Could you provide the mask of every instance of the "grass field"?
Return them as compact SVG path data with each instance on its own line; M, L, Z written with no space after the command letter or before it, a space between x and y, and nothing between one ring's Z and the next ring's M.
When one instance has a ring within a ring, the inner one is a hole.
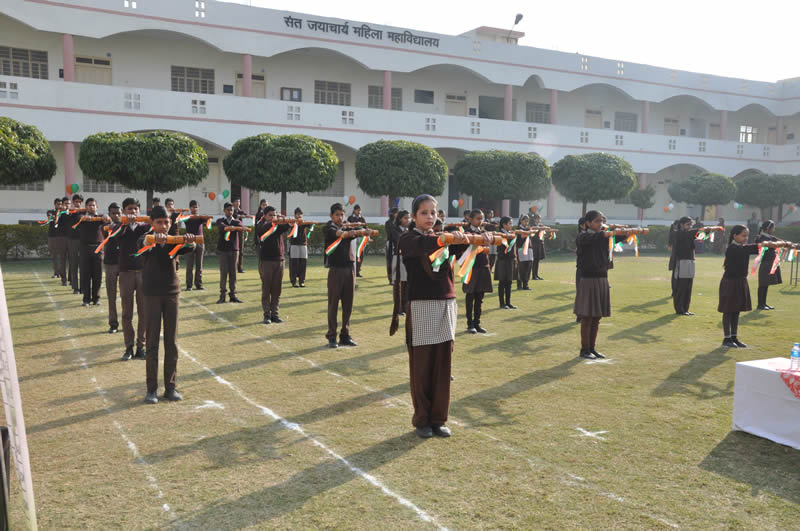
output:
M769 301L777 311L748 313L742 316L739 335L751 348L725 351L716 307L721 258L699 257L692 307L696 317L677 317L672 310L665 256L618 256L610 278L613 316L601 322L598 347L609 359L601 363L578 359L579 331L571 311L574 295L573 257L548 257L531 292L512 292L517 311L498 310L496 293L487 296L483 323L490 335L466 335L461 295L451 406L452 439L419 440L411 429L407 354L402 333L389 338L390 292L381 258L369 258L358 286L351 331L359 347L330 350L325 345L326 311L325 271L314 257L306 290L284 287L281 309L285 324L261 325L260 286L255 262L248 263L239 284L243 305L216 305L216 258L206 260L206 291L182 293L179 328L179 386L184 402L145 405L145 367L142 361L121 362L123 334L107 335L105 291L101 307L81 308L80 299L51 278L45 262L2 264L28 429L40 528L284 528L426 529L431 528L727 528L790 529L800 524L800 452L730 429L735 362L788 355L798 333L799 288L773 287ZM13 486L12 523L21 521L19 490Z

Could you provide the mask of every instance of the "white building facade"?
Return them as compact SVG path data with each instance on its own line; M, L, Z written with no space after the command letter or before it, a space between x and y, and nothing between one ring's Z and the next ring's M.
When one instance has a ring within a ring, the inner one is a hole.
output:
M714 76L515 45L522 33L480 28L455 37L360 22L212 1L182 0L4 0L0 6L0 114L38 127L53 146L59 168L52 182L0 189L0 223L34 219L73 183L78 183L84 196L95 196L102 207L127 195L146 195L97 182L82 174L76 160L83 138L101 131L140 131L163 129L182 132L198 140L210 156L210 173L201 185L169 194L180 207L197 198L204 212L220 212L223 192L240 195L253 211L261 197L277 205L278 195L235 189L225 177L221 162L237 139L260 133L312 135L332 144L341 161L338 178L329 190L312 194L289 194L289 210L300 205L308 215L324 215L331 203L353 195L369 218L385 215L389 199L366 197L355 179L355 152L363 145L381 139L404 139L429 145L438 151L452 169L464 152L499 149L541 154L551 165L566 155L602 151L619 155L631 163L642 187L652 184L656 188L655 205L643 213L647 222L661 223L685 214L700 215L699 208L678 204L668 213L668 184L703 170L736 178L754 172L800 175L800 79L768 83ZM450 205L454 199L514 215L536 204L546 220L575 223L581 206L567 201L554 190L541 200L494 202L458 195L451 180L439 203L459 215ZM630 203L609 201L595 204L617 220L635 220L639 213ZM706 217L720 215L729 220L745 220L754 209L735 210L732 204L713 207ZM800 215L800 208L783 221Z

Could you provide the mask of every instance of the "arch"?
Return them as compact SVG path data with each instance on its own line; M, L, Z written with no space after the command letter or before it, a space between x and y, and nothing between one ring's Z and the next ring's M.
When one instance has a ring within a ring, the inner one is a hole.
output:
M676 95L670 96L656 103L660 104L675 103L681 104L683 100L687 100L692 103L700 105L710 110L715 110L713 106L707 101L703 99L693 95L685 94L678 94Z
M203 149L207 151L212 148L224 151L230 151L231 147L227 147L200 136L196 134L185 131L163 128L158 128L156 129L147 129L129 130L123 132L136 133L143 133L155 131L163 131L179 133L195 140Z
M631 94L620 88L616 86L610 84L604 83L588 83L583 85L579 86L568 92L568 93L573 94L579 91L593 87L601 87L605 89L610 89L614 92L627 98L634 101L637 100Z
M338 153L341 148L345 150L351 150L354 154L358 152L359 148L353 145L346 144L339 140L331 140L321 137L314 137L319 140L328 144Z
M541 76L537 74L532 74L526 79L522 85L522 87L529 88L545 89L546 88L543 80Z
M673 173L685 173L687 178L691 174L695 174L691 172L705 173L710 171L698 165L689 163L679 163L675 164L671 164L663 167L651 175L657 175L668 170Z
M739 179L753 175L763 175L766 173L756 168L748 168L731 177L735 181Z
M262 56L272 59L278 59L286 55L297 54L313 57L330 57L343 58L367 70L374 70L353 56L334 49L310 46L298 46L293 48L285 49L272 55L268 55Z
M453 73L466 73L474 76L487 83L496 84L484 75L470 68L455 64L441 63L437 63L435 64L427 65L408 72L410 74L412 74L423 71Z
M173 30L144 28L143 29L129 30L105 35L99 38L105 38L124 37L135 34L138 38L142 36L165 40L180 40L179 37L206 45L221 53L230 53L210 41L189 33Z
M765 113L771 116L777 116L772 111L763 105L756 103L750 103L739 108L733 112L752 111L756 111L756 112L760 111Z

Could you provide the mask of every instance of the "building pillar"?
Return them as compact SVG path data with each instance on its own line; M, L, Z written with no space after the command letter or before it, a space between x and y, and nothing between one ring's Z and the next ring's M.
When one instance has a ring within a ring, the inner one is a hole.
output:
M638 189L646 189L648 185L648 175L645 173L639 173L638 176ZM637 214L639 219L642 220L644 215L644 209L638 208ZM644 126L644 120L643 122L643 128Z
M721 140L727 140L728 110L722 110L720 117L720 130Z
M383 96L383 110L391 110L392 73L391 71L384 71ZM388 196L387 198L387 205L388 203ZM388 216L388 210L386 214Z
M243 54L243 68L242 91L242 97L252 97L252 56L249 54Z
M776 145L785 145L785 135L783 131L784 127L784 123L783 116L778 116L777 121L776 130L777 128L776 137Z
M389 197L388 195L384 195L380 197L380 206L381 216L386 217L388 217L389 207Z
M550 101L550 124L557 124L558 122L557 115L558 117L558 96L557 90L551 88ZM549 216L549 210L548 213Z
M75 148L73 142L64 142L64 156L65 192L75 181ZM67 192L67 195L71 195L71 192Z
M503 199L502 201L501 214L503 216L510 216L510 200L508 199Z
M241 209L249 214L254 215L254 213L250 212L251 208L250 202L250 198L251 194L249 189L245 187L241 187Z
M650 105L650 101L643 101L642 117L641 126L641 133L648 133L649 121Z
M69 81L71 82L75 80L75 70L74 66L75 64L74 53L73 36L70 34L62 34L62 46L64 81Z
M551 186L547 198L547 218L551 220L555 220L555 187L551 182ZM552 112L552 106L551 109Z
M505 86L504 109L504 120L508 121L512 120L513 116L513 86L509 84Z

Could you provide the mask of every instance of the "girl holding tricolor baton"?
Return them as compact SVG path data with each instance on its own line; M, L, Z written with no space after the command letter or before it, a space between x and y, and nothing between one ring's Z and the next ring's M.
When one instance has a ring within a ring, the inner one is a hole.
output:
M713 243L713 232L725 230L720 226L698 228L692 229L692 218L684 216L679 220L677 230L674 235L673 252L675 260L673 272L674 279L673 304L677 315L691 316L696 315L689 311L693 285L693 279L695 275L695 240L703 240L710 237Z
M392 283L394 287L393 291L400 303L400 308L399 315L404 317L407 298L407 272L401 256L401 252L398 246L395 244L392 266ZM395 221L395 233L397 240L407 231L410 223L410 216L408 210L401 210L396 214Z
M502 216L499 222L499 231L503 234L509 235L512 239L505 244L497 247L497 257L495 265L494 278L498 283L498 289L500 309L517 309L517 307L511 304L511 288L513 280L513 274L516 248L516 240L518 236L512 234L512 219L507 216Z
M764 254L759 266L758 277L758 310L771 310L775 309L767 304L767 295L769 286L783 283L779 264L781 255L772 249L767 249ZM755 240L756 244L771 241L778 241L778 238L773 235L775 230L775 224L771 219L763 222L760 228L760 233Z
M289 233L290 253L290 280L293 287L297 287L304 288L306 275L308 255L308 236L315 226L313 224L303 225L303 213L302 208L298 207L294 209L295 222L293 230Z
M605 230L603 213L593 210L586 213L584 218L586 230L578 234L576 241L580 278L578 283L574 308L574 313L581 318L581 348L579 356L588 359L604 358L605 356L596 350L596 342L601 318L610 316L611 310L608 271L612 263L615 236L629 236L647 232L647 229L635 228L628 228L612 230Z
M279 323L283 322L279 315L279 303L281 294L285 260L284 255L284 240L282 235L294 227L287 223L278 223L273 219L275 215L275 207L267 206L256 227L256 234L260 242L259 249L259 258L258 269L262 287L261 300L264 324Z
M517 290L531 290L528 286L532 269L533 259L533 250L531 244L531 239L529 235L525 235L516 237L516 248L518 260ZM519 230L529 232L529 217L526 215L521 215L519 222Z
M462 256L459 262L462 279L462 289L466 296L467 331L471 334L482 333L488 333L481 325L482 305L485 293L493 292L490 266L488 256L489 248L484 246L475 246L469 252ZM464 231L470 234L480 234L485 233L481 227L484 217L483 212L479 209L473 209L469 216L469 224Z

